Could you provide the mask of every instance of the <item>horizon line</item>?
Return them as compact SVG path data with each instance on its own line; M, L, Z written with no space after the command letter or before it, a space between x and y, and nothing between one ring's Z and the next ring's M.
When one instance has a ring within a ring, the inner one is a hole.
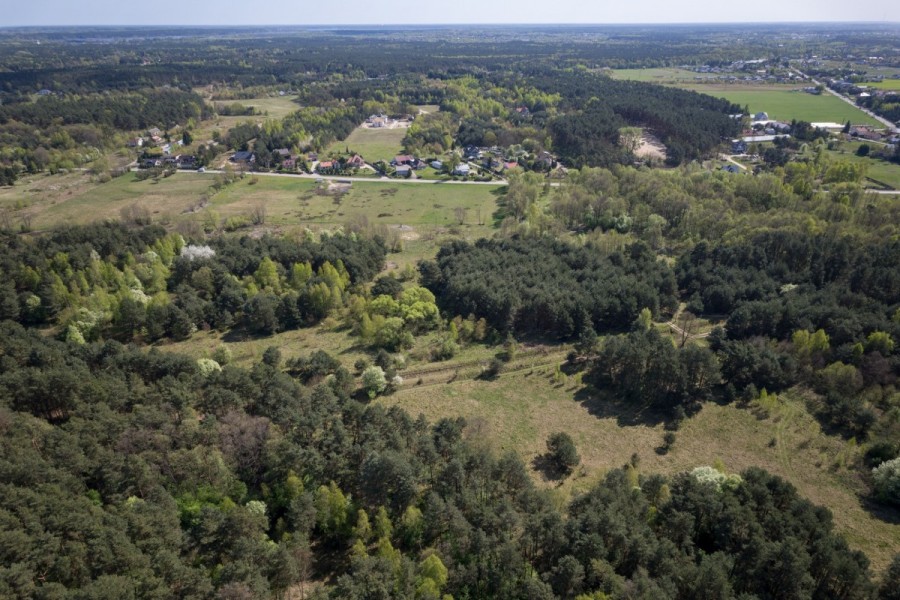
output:
M106 28L115 27L140 29L145 28L179 28L196 27L205 28L228 27L247 29L263 27L290 28L350 27L355 28L422 27L488 26L539 27L543 26L566 27L637 26L656 26L761 25L863 25L900 26L900 21L860 20L822 20L818 21L796 20L786 21L687 21L655 22L491 22L383 23L379 24L365 23L266 23L250 24L228 23L213 24L207 23L159 23L153 24L119 23L37 24L2 25L0 31L14 29L65 28Z

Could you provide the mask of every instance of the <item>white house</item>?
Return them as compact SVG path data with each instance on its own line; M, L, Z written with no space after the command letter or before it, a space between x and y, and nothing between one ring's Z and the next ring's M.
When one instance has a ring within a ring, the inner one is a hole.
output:
M461 163L456 166L453 172L454 175L465 176L469 175L470 171L470 166L466 163Z

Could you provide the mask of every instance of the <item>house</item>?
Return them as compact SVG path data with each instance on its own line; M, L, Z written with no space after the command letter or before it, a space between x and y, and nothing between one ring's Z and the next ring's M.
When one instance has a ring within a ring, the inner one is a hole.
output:
M439 170L443 169L443 163L439 160L435 160L431 162L431 167L435 169L435 170Z
M162 131L158 128L154 127L148 130L148 135L152 138L156 137L160 137L162 135Z
M279 148L274 151L274 153L282 157L282 158L286 158L290 156L291 154L290 150L286 148Z
M282 165L283 169L295 169L297 165L296 164L296 157L290 156L282 160Z
M397 176L408 177L410 176L412 171L412 167L408 165L398 165L395 170L395 173Z
M315 169L319 172L322 172L334 169L334 165L335 166L333 161L323 161L318 163Z
M732 140L731 144L731 148L732 154L743 154L747 152L748 146L744 141L740 140Z
M369 126L373 128L382 128L388 126L390 123L390 118L384 115L371 115L366 121Z
M503 170L509 170L514 169L519 167L519 165L517 161L504 161L503 166Z
M414 169L419 170L425 169L428 165L424 160L420 159L416 159L411 165Z
M241 163L250 164L255 162L256 158L254 153L249 151L238 151L231 156L229 160L234 163Z
M408 155L399 155L394 157L391 161L392 166L406 165L410 165L416 160L414 156Z
M176 158L176 162L179 168L184 169L193 169L197 167L197 161L195 156L191 155L180 155Z
M768 121L769 119L769 115L765 112L758 112L753 116L753 120L756 121Z
M354 154L351 158L346 161L345 167L350 168L360 168L365 166L365 162L363 158L358 154Z
M470 166L466 163L461 163L455 167L453 171L453 175L468 176L470 172Z
M128 145L130 147L142 147L144 143L144 139L142 137L138 136L139 137L132 138L129 140Z
M141 165L144 168L153 168L162 166L162 162L160 159L150 158L142 160Z
M551 168L553 164L554 160L553 155L546 151L541 151L536 158L534 162L536 166L537 165L547 169Z
M318 154L314 152L309 152L307 158L309 162L314 162L318 161Z
M849 132L851 136L869 140L881 140L881 134L869 126L852 126Z

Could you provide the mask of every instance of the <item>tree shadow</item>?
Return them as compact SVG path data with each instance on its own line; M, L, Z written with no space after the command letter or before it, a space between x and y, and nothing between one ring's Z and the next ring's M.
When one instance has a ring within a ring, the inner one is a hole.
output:
M598 389L590 385L586 385L575 394L574 399L583 405L591 415L603 419L615 418L618 425L623 427L644 425L652 427L666 422L670 419L670 415L651 407L637 406L613 395L607 391Z
M860 497L860 503L863 509L871 516L883 522L895 525L900 524L900 508L895 507L881 503L870 497Z
M536 456L531 463L533 469L542 475L544 480L557 482L557 485L561 485L569 474L560 469L556 463L552 459L548 453L544 453Z

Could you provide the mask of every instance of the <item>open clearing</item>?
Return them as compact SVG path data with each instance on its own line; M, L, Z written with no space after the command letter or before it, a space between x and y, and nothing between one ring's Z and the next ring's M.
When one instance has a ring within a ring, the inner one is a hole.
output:
M585 490L610 469L623 465L635 451L640 456L642 471L674 474L721 459L733 473L755 465L789 479L805 497L832 510L837 527L853 546L866 551L877 571L884 569L900 542L900 524L875 518L857 495L865 488L855 475L841 465L854 452L838 438L825 436L798 399L788 399L773 410L767 419L749 408L709 404L682 425L672 452L661 456L655 449L662 445L663 426L587 388L575 385L571 377L567 383L554 382L552 365L502 375L494 381L459 380L438 385L418 385L410 378L395 395L377 400L387 406L398 405L414 415L423 414L432 421L443 417L462 416L499 451L513 449L529 464L545 450L545 441L552 432L565 431L573 436L585 466L558 488L563 497ZM556 488L556 482L544 482Z
M463 216L462 227L476 230L481 235L487 234L492 222L492 215L497 209L497 199L504 189L500 186L466 185L413 185L388 181L354 182L344 194L327 193L327 184L318 184L309 179L282 177L258 177L256 184L251 176L228 187L211 199L211 206L224 217L248 213L262 202L266 206L269 223L284 225L324 226L341 225L351 220L365 219L369 224L404 225L420 228L445 228L459 225L458 217Z
M313 179L294 177L245 176L216 194L210 187L216 176L209 173L179 172L169 177L139 181L132 172L102 184L95 183L84 171L66 174L29 177L22 180L12 187L0 188L0 209L11 217L15 225L26 215L35 229L45 229L61 223L86 223L97 220L119 219L121 209L135 204L147 209L155 219L170 222L206 219L206 206L221 218L249 214L262 204L266 208L267 225L327 228L362 219L371 224L414 227L418 233L453 228L470 237L489 235L498 201L505 189L502 185L414 185L389 181L353 182L344 193L328 192L328 183L318 184Z
M703 74L683 69L675 68L650 68L646 69L604 69L604 73L615 79L630 80L672 85L688 83L695 83L699 81L709 80L713 80L718 76L713 74Z
M372 163L382 160L389 161L395 156L401 153L402 141L406 134L406 128L375 128L357 127L345 140L336 142L329 146L325 153L327 155L331 153L339 154L354 153L360 154L367 162Z
M37 176L18 182L13 187L0 189L0 208L12 208L14 217L20 218L27 215L36 229L43 229L65 223L77 223L81 224L108 219L118 219L123 208L135 204L147 209L155 219L175 216L189 207L198 203L212 181L209 176L192 172L181 172L166 178L138 181L132 172L102 184L94 183L90 175L83 172L74 172L69 174Z

